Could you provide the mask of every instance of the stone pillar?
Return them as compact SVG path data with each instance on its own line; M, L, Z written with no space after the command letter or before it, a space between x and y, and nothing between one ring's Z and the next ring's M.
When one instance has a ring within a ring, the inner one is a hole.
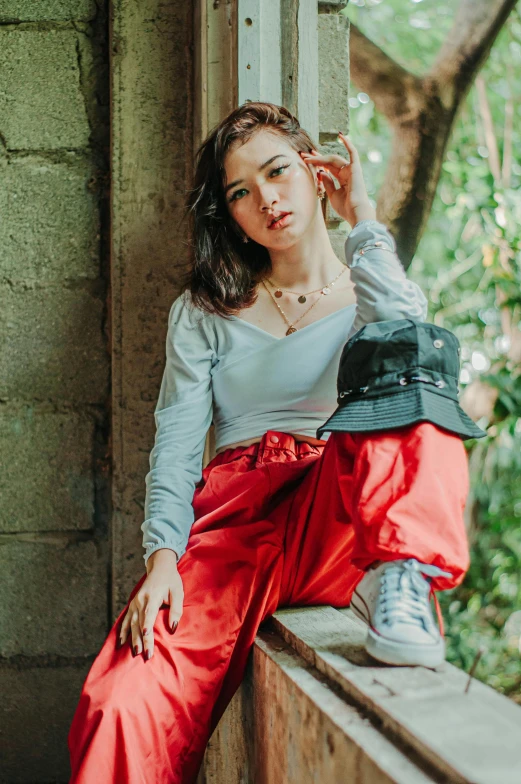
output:
M1 582L0 630L2 781L65 782L69 776L66 736L86 673L108 629L109 425L109 364L106 298L108 291L108 70L106 5L92 0L2 1L0 10L0 308L0 534Z
M346 151L344 145L336 140L338 132L349 133L349 86L350 80L349 57L349 18L338 12L346 3L340 0L336 3L319 1L318 31L319 65L319 143L321 152L325 154L336 153L346 157ZM334 211L328 200L326 218L330 240L338 258L344 262L344 244L350 229L348 224Z
M113 480L112 549L112 615L114 619L126 603L131 590L144 571L141 524L144 518L145 479L155 432L154 411L165 361L165 342L169 309L179 292L178 283L180 269L190 260L187 250L187 227L182 221L184 200L192 163L192 4L176 0L166 3L155 0L115 0L112 5L112 225L111 264Z

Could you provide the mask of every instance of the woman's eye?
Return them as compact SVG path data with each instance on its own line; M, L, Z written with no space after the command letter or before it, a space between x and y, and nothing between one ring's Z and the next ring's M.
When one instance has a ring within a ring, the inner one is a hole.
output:
M230 202L234 201L237 197L239 193L246 189L241 189L233 193L232 197L229 199L229 203Z
M287 168L291 165L290 164L286 164L276 169L274 169L270 172L270 176L282 172ZM232 196L229 200L229 202L231 202L235 201L239 194L245 190L246 189L241 189L235 192L234 192Z
M289 164L288 164L286 165L285 165L276 169L272 170L271 174L276 174L277 172L281 172L285 169L288 168Z

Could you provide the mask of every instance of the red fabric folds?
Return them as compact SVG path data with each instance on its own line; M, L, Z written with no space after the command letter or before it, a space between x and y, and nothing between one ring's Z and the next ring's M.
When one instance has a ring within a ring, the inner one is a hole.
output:
M373 561L412 557L451 572L454 577L433 579L434 591L459 585L470 563L463 516L468 490L467 459L462 439L427 422L398 430L375 433L332 433L326 444L313 446L281 431L267 430L259 444L228 449L217 455L205 469L194 496L195 519L186 552L178 564L185 592L184 611L176 632L169 634L167 604L161 607L154 627L155 652L147 663L142 655L134 658L128 644L116 650L117 631L129 604L147 576L141 576L96 658L85 681L68 736L71 765L71 784L124 784L187 784L194 782L210 735L239 685L259 624L279 607L319 605L348 606L356 584Z

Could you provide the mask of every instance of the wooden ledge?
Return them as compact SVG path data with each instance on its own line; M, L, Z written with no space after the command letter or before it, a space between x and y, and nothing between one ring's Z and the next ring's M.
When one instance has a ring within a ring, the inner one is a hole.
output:
M472 782L487 784L521 784L521 707L476 679L472 679L469 690L464 693L469 679L467 674L446 662L435 670L418 667L394 667L377 663L366 654L363 646L366 628L348 609L338 610L329 607L279 611L273 618L274 627L285 641L324 676L337 685L359 710L380 726L381 732L422 762L434 773L452 782Z
M394 667L377 663L366 654L363 644L367 627L348 610L325 607L280 610L259 630L245 681L235 696L210 741L197 784L342 784L349 781L358 784L427 784L431 782L471 782L475 784L521 784L521 707L473 678L467 694L468 675L447 663L432 671L421 667Z

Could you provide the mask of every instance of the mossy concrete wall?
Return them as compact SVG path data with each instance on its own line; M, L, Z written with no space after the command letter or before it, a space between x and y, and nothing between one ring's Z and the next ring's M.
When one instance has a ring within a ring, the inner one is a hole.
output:
M4 0L0 5L0 395L0 682L1 692L0 733L2 782L67 782L69 777L67 734L83 680L106 635L109 622L109 414L110 366L107 301L109 289L108 235L109 169L109 90L107 9L102 0Z
M144 570L141 527L149 456L154 437L154 410L162 374L168 310L178 293L179 274L189 261L186 224L182 222L184 196L191 176L193 147L192 6L185 2L113 0L110 45L107 0L4 0L0 5L0 484L0 565L2 600L0 604L0 743L2 751L0 782L68 782L67 735L83 681L112 624ZM320 144L335 147L336 131L347 130L347 20L319 15L320 66ZM344 234L331 215L330 235L338 255L342 259ZM112 133L109 129L109 83L112 97Z
M179 291L180 274L189 262L188 221L184 220L184 203L192 169L193 109L192 105L193 5L182 0L141 0L114 0L111 55L112 105L111 315L112 323L112 441L113 475L111 524L113 577L112 608L114 618L121 612L133 587L145 572L141 525L144 519L145 481L155 434L154 412L164 367L168 312Z

